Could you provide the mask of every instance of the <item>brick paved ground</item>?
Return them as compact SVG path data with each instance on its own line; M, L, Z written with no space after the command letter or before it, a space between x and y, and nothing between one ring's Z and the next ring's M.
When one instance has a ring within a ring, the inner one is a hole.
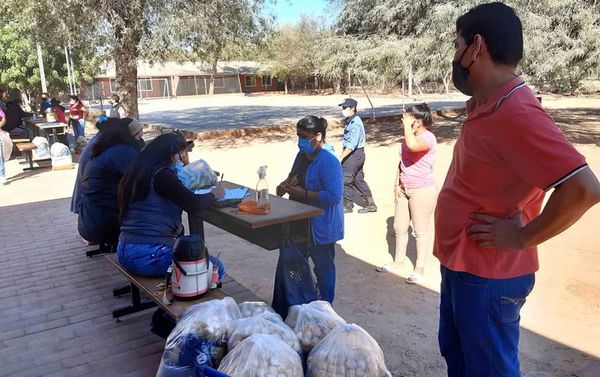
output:
M112 288L125 285L126 281L102 258L88 259L84 254L85 247L76 231L76 217L68 211L69 198L1 207L0 226L2 233L0 240L0 376L32 376L45 375L68 376L154 376L165 344L164 340L148 331L152 310L125 317L117 324L112 318L112 310L128 303L129 297L116 298L112 297Z

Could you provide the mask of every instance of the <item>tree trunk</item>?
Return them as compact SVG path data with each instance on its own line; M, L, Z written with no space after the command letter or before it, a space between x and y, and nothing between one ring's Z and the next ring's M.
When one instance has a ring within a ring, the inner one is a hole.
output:
M288 82L287 77L284 82L284 87L285 93L287 96L288 92Z
M449 94L449 77L448 79L449 74L447 71L446 74L442 77L443 83L445 89L445 93L448 94Z
M138 102L137 67L137 61L139 54L138 46L141 39L141 31L133 28L124 29L120 27L115 27L115 43L114 54L116 75L117 91L123 105L127 111L129 117L139 119Z
M216 58L212 63L211 74L209 88L209 95L214 95L215 77L215 76L217 73L217 67L218 61Z
M413 76L412 65L409 66L408 81L408 96L411 97L412 97L413 93Z
M340 79L336 79L334 82L334 93L337 94L341 94L341 81Z

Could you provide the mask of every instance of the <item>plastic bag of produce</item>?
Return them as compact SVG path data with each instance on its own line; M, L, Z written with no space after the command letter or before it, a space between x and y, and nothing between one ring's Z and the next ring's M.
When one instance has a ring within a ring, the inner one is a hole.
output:
M275 314L275 312L272 307L263 302L255 301L253 302L244 302L239 305L240 312L242 318L252 317L260 314L264 312L269 312Z
M375 340L363 329L359 326L354 324L344 324L338 326L313 348L308 357L307 377L392 377L386 367L383 352Z
M52 167L53 170L57 170L72 169L73 167L72 158L70 150L67 146L61 143L56 142L50 148Z
M338 325L347 323L333 309L330 303L325 301L314 301L308 304L296 305L291 307L285 321L285 323L293 329L297 336L304 352L308 352Z
M38 136L33 138L32 143L38 148L32 150L32 154L33 160L38 160L49 159L51 158L50 151L49 143L47 139L43 137Z
M228 349L231 353L242 341L251 336L257 334L264 334L274 336L281 340L297 352L301 354L301 349L299 341L293 330L284 323L277 320L271 313L262 313L260 315L248 318L243 318L235 321L233 330L228 339Z
M233 377L304 377L301 359L298 353L278 338L272 335L256 334L244 340L232 351L223 359L218 370Z
M208 187L217 183L217 175L208 164L206 161L201 159L190 163L177 172L179 178L186 188L193 191L204 187Z
M157 377L167 377L179 370L184 370L188 367L193 369L197 364L197 359L205 360L206 366L217 367L226 352L227 334L231 333L234 321L240 318L239 308L232 298L227 297L222 300L212 300L189 307L185 312L175 328L168 337L163 354Z

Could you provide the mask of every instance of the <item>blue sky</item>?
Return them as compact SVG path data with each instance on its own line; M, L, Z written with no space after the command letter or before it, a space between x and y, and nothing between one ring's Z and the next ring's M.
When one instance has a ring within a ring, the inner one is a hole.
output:
M288 23L294 23L300 19L301 15L306 15L316 17L326 16L325 17L327 21L332 22L335 18L335 13L328 4L326 0L277 0L276 4L272 6L276 19L279 24Z

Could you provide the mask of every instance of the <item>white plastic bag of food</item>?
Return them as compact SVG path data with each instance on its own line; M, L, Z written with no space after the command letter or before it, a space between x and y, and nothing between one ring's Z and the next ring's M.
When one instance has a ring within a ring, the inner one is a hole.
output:
M53 170L57 170L72 169L73 165L71 153L69 148L65 145L61 143L56 142L50 148L52 167Z
M198 359L204 360L207 366L216 368L225 354L227 339L227 334L231 332L234 321L240 318L239 308L232 298L227 297L222 300L213 300L194 305L188 308L167 339L157 376L158 377L166 377L178 370L196 366Z
M32 154L33 160L37 160L50 159L51 157L49 143L47 139L43 137L38 136L33 138L32 143L38 148L32 150Z
M218 370L232 377L304 377L301 359L298 353L278 338L271 335L255 334L244 340L232 351L223 359Z
M9 133L0 129L0 143L2 143L2 148L3 156L0 156L0 158L4 158L4 161L8 161L10 158L12 153L13 147L13 143Z
M308 367L306 377L392 377L385 365L384 354L375 340L363 329L359 326L354 324L344 324L338 326L313 348L308 357Z
M228 349L230 353L233 350L244 340L252 335L259 334L271 335L276 337L284 342L293 349L300 354L301 350L299 341L293 330L284 323L273 318L276 318L268 313L263 313L253 317L239 319L234 322L233 330L228 339Z
M330 303L325 301L314 301L308 304L296 305L291 307L286 318L285 323L293 329L297 336L304 352L308 352L331 331L338 325L347 323L333 309Z
M179 178L186 188L193 191L202 188L214 185L217 181L217 175L212 169L206 161L201 159L190 163L177 172Z
M257 301L250 301L252 302L247 301L239 304L240 313L242 318L246 318L255 316L265 312L275 313L271 306L263 302Z

